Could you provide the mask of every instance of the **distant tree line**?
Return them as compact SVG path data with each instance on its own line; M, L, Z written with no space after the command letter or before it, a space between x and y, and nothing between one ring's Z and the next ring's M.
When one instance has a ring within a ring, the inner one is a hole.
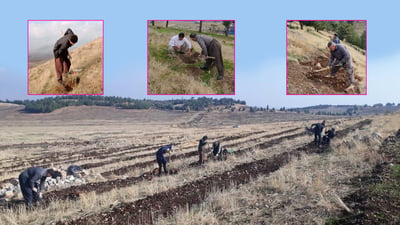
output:
M332 31L338 34L338 36L341 40L345 40L350 43L364 50L366 49L366 31L364 30L362 34L358 35L355 30L353 25L354 21L299 21L302 30L304 25L306 26L310 26L312 27L318 32L322 30Z
M246 105L245 101L230 99L232 98L226 98L216 99L204 97L178 100L147 100L145 99L141 100L123 97L105 96L59 96L57 97L52 97L35 100L26 100L6 101L4 102L24 105L25 107L24 111L28 113L48 113L60 108L71 106L106 106L124 109L149 109L151 108L163 110L177 110L196 111L200 111L212 106L219 106L230 107L236 104L241 104Z

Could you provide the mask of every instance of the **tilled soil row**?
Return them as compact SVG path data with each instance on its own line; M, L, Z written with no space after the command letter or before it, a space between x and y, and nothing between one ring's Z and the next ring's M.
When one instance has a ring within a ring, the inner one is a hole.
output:
M260 174L266 175L277 170L282 166L286 165L294 154L288 153L282 153L269 159L257 161L236 166L233 170L207 177L203 179L192 182L180 187L172 189L168 191L155 194L131 203L124 203L114 206L108 211L97 213L68 222L57 222L56 225L67 224L73 224L77 225L82 224L152 224L155 218L161 215L166 216L173 213L179 208L188 205L190 209L192 205L201 203L206 197L208 193L216 187L223 189L242 184L248 183L251 179L256 177Z
M248 183L253 179L261 175L267 175L277 170L288 163L293 157L298 158L302 152L311 153L321 151L312 142L301 147L295 149L289 152L285 152L274 156L268 159L264 159L235 166L232 170L210 176L167 191L158 193L136 201L131 203L122 203L116 206L110 205L111 209L106 211L96 213L70 221L57 222L56 225L67 224L73 224L77 225L84 224L152 224L155 219L160 216L166 216L174 213L179 208L187 206L190 208L194 205L201 203L206 197L208 193L212 191L216 188L221 190ZM372 122L366 120L358 123L349 128L338 133L338 137L343 137L352 130L360 128Z
M82 150L82 156L75 156L78 152L69 152L66 154L56 153L56 157L52 151L45 160L52 163L39 163L37 162L45 159L41 157L40 158L30 159L29 165L34 166L32 165L43 167L45 168L50 167L55 164L66 163L74 163L78 161L84 160L88 158L95 159L102 159L110 157L110 154L114 152L120 152L120 153L112 155L114 157L120 155L130 154L140 152L157 149L161 144L147 144L143 145L129 145L115 148L111 148L106 151L98 151L105 148L101 148L103 147ZM138 158L142 158L154 155L154 152L138 156L133 156L122 158L118 158L102 162L82 164L81 167L84 169L88 169L102 166L104 165L121 161L127 161L132 160ZM9 173L21 171L23 168L27 167L26 162L21 162L21 163L6 167L1 168L1 172L0 173L5 172ZM266 131L255 131L257 132L252 132L241 135L232 136L224 137L216 137L217 139L222 138L221 141L228 141L247 137L252 135L259 134ZM26 146L47 146L48 142L44 142L39 144L26 144ZM0 184L8 182L14 178L4 180L0 181ZM60 160L59 156L67 155L67 159ZM124 151L127 150L131 150L132 149L136 149L132 151ZM21 146L25 146L25 144L20 144ZM87 144L91 144L88 141Z
M58 199L65 200L67 199L74 200L78 199L80 194L94 191L99 194L102 193L107 192L115 188L121 188L133 185L145 180L149 180L153 179L153 175L149 172L137 177L129 177L125 179L118 179L110 181L99 182L86 184L77 186L72 186L68 188L60 190L53 191L46 193L43 199L48 202L54 199ZM272 140L267 143L263 143L262 147L267 148L275 144L278 144L284 140L294 138L302 135L301 133L299 134L290 135ZM240 155L254 148L255 147L249 147L251 148L241 149L232 153L236 155ZM188 165L192 167L198 165L192 164L194 165ZM153 160L150 164L154 164ZM196 150L196 155L198 154Z
M48 155L47 157L43 158L43 156L37 159L29 159L29 162L22 162L15 164L11 166L7 166L2 168L0 174L3 172L11 173L20 171L30 166L37 166L46 168L56 164L69 163L75 163L78 161L97 158L106 158L107 153L97 155L99 149L105 149L103 148L94 148L89 152L85 152L81 155L77 156L73 156L80 152L70 152L66 154L60 154L58 152L55 157L54 153ZM108 151L122 151L131 149L136 148L132 153L140 152L149 149L156 148L152 145L134 146L130 145L129 146L125 146L117 148L113 148ZM65 155L65 158L60 159L61 155ZM46 163L40 163L40 161L46 161ZM1 184L5 181L0 181ZM126 153L121 153L124 154Z
M101 173L102 176L107 177L113 175L123 175L131 171L136 168L141 168L154 164L155 160L150 160L152 161L148 161L140 163L136 163L136 164L120 168L114 170L108 171ZM196 150L197 151L186 152L188 153L183 153L178 155L174 155L173 160L186 158L198 155L198 151ZM255 139L264 138L269 138L298 130L300 128L295 128L287 130L278 133L270 134L266 135L262 137L258 137ZM235 144L223 146L226 147L234 147L238 145L240 143ZM100 164L103 162L101 162L95 166L101 166L106 164ZM298 134L302 136L302 133ZM258 145L257 145L253 147L258 147ZM282 137L283 139L286 137Z
M134 160L135 159L148 157L154 155L157 149L156 147L160 147L160 145L154 146L145 149L129 152L130 153L142 152L147 151L153 150L155 151L145 154L132 156L120 158L116 158L109 160L100 162L84 164L80 166L84 169L88 169L102 166L108 164L114 163L117 162ZM259 134L264 132L266 131L256 131L258 132L253 132L242 135L231 136L222 138L221 141L227 141L234 140L247 137L252 135ZM107 156L103 157L99 157L99 159L106 158ZM184 148L187 149L192 147L194 146L192 146ZM120 154L123 155L127 153L125 152ZM219 140L220 137L215 138ZM112 157L117 156L119 155L117 154Z
M85 160L86 158L91 159L96 159L94 158L102 159L110 157L110 154L117 152L122 155L131 152L121 152L123 151L133 149L137 149L133 152L139 152L144 150L136 148L144 148L148 147L150 149L158 147L160 143L158 145L154 143L150 144L138 145L130 145L119 147L108 148L102 147L93 147L88 149L84 149L71 151L62 151L54 152L54 150L46 150L52 148L73 146L75 147L80 145L87 146L98 144L99 140L85 141L74 138L70 138L68 141L62 142L52 142L30 143L16 144L0 146L0 149L15 148L21 149L39 147L44 149L33 155L38 155L38 157L31 157L28 162L25 157L23 162L19 162L16 160L23 160L18 158L11 160L14 165L0 168L1 171L5 171L8 169L13 169L6 172L13 172L18 171L21 169L16 167L21 167L25 168L26 164L44 167L48 167L50 165L43 162L50 160L53 164L68 163L72 163L78 161ZM108 143L114 140L108 140L106 141L102 140L102 142ZM5 163L9 163L9 161L0 161L0 164ZM43 157L44 154L47 157ZM77 154L81 153L81 155Z
M0 171L10 173L19 171L23 168L27 167L27 164L32 166L49 167L53 164L72 163L90 158L91 160L96 159L102 159L109 158L112 153L118 152L120 153L111 155L112 157L116 157L129 154L157 149L162 144L147 144L143 145L131 145L114 148L105 149L104 147L100 147L71 152L71 151L53 153L55 151L51 151L45 158L42 156L29 159L29 162L24 161L17 164L14 161L12 166L1 167ZM142 157L146 157L152 155L152 153L140 156L132 156L121 159L119 158L98 163L88 163L80 166L84 169L88 169L120 161L127 161ZM44 147L48 148L50 146L58 147L58 144L73 145L73 142L59 142L54 143L42 142L43 143L27 144L18 144L3 146L4 148L9 147L22 147L26 148L33 147ZM265 132L266 131L255 131L257 132L252 132L241 135L230 136L226 137L215 137L218 139L222 138L221 141L228 141L238 139ZM94 144L94 142L85 141L77 142L85 145ZM41 161L47 161L52 163L37 163ZM81 152L82 152L80 156L75 156ZM126 150L136 149L132 151L126 151ZM0 182L1 183L5 182L5 180ZM65 158L59 158L65 156Z
M98 194L110 191L116 188L121 188L133 185L143 181L153 179L154 174L147 172L140 176L134 177L130 177L123 179L117 179L109 181L100 182L84 184L77 186L73 186L59 190L55 190L47 193L43 196L43 201L41 207L46 208L49 202L56 199L61 200L75 200L79 199L80 194L86 193L94 191ZM254 146L247 148L242 149L232 152L236 155L240 155L253 149L262 146L263 148L267 148L275 144L278 144L284 140L293 138L304 135L301 133L296 133L298 134L289 135L282 137ZM154 161L149 161L138 164L134 164L138 167L144 167L149 165L154 164ZM271 137L283 134L289 132L297 130L299 128L295 128L278 133L268 135ZM5 206L8 208L14 208L22 202L11 202ZM188 154L181 154L182 158L190 157L199 153L195 151ZM188 165L190 167L199 166L195 163Z

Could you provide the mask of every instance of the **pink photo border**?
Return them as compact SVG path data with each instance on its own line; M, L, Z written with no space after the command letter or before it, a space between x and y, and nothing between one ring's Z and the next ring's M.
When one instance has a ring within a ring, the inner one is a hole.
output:
M291 20L286 20L286 95L292 96L301 95L309 95L313 96L318 95L334 95L353 96L362 96L367 95L367 79L367 42L368 44L367 39L368 35L367 30L367 20L309 20L305 19L295 20L289 19ZM366 42L365 56L366 64L365 85L366 91L365 89L365 94L288 94L288 70L287 66L288 54L288 22L292 22L294 21L361 21L365 22Z
M42 20L28 19L27 22L27 95L42 95L46 96L59 95L104 95L104 20L56 20ZM102 70L102 93L98 94L30 94L29 91L29 25L30 21L36 21L34 22L41 21L51 22L54 21L61 21L59 22L66 21L76 21L89 22L91 21L102 22Z
M168 95L175 96L180 95L189 96L193 95L198 96L206 95L231 96L235 95L236 91L236 63L235 59L236 51L236 43L235 45L236 37L236 21L233 19L228 19L226 20L167 20L170 21L235 21L234 24L235 35L234 36L234 63L233 61L234 67L234 93L232 94L149 94L149 85L148 87L149 79L149 52L148 48L149 42L148 44L149 38L149 25L150 21L168 21L166 20L147 20L146 26L147 28L147 95L155 96L164 95Z

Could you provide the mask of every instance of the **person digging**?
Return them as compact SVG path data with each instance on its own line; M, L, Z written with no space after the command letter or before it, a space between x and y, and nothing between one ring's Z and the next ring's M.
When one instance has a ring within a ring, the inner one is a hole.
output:
M347 75L349 76L350 84L345 90L347 93L350 89L354 88L354 71L352 62L352 58L349 52L346 48L346 47L340 44L337 44L331 41L327 45L330 51L331 55L329 60L328 67L330 70L330 75L326 76L328 77L334 77L335 75L340 69L342 66L346 71Z
M58 177L61 177L61 173L52 169L47 169L39 167L32 167L27 169L20 173L19 178L19 183L22 194L24 198L25 203L28 209L33 209L41 200L40 193L44 188L45 181L47 177L51 177L55 179ZM36 183L40 180L40 184Z
M191 39L199 44L202 50L201 54L205 57L206 61L206 63L201 67L199 67L203 70L210 70L213 64L215 65L218 71L219 76L218 74L217 80L222 80L224 76L224 67L221 49L221 44L215 39L211 37L204 35L198 35L194 33L190 34Z
M57 77L58 83L62 85L63 85L63 75L65 75L69 72L71 65L70 56L68 50L68 48L74 45L78 40L78 36L74 34L72 30L70 28L63 34L65 35L56 41L58 42L55 43L53 51L55 59L55 66Z
M162 146L161 149L160 147L156 153L156 159L159 166L158 175L159 176L161 176L162 170L162 166L164 170L164 172L167 176L168 172L166 168L167 161L163 154L167 153L170 154L172 150L172 144L168 144L170 145Z
M321 122L323 123L316 123L311 125L311 128L314 134L314 142L315 146L316 146L320 147L321 145L321 133L322 133L325 126L325 121L325 120Z

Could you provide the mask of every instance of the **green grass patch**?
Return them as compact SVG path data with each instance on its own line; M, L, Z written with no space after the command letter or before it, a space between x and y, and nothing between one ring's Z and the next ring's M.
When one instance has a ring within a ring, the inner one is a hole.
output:
M399 184L400 184L400 164L397 164L393 166L392 169L392 173L391 175L394 180L395 178L396 183Z
M149 51L149 55L153 56L157 61L167 62L170 63L175 60L173 58L169 56L167 48L169 46L165 45L149 45L148 47Z
M232 70L233 72L234 68L234 63L232 61L228 60L224 60L224 66L225 70Z

